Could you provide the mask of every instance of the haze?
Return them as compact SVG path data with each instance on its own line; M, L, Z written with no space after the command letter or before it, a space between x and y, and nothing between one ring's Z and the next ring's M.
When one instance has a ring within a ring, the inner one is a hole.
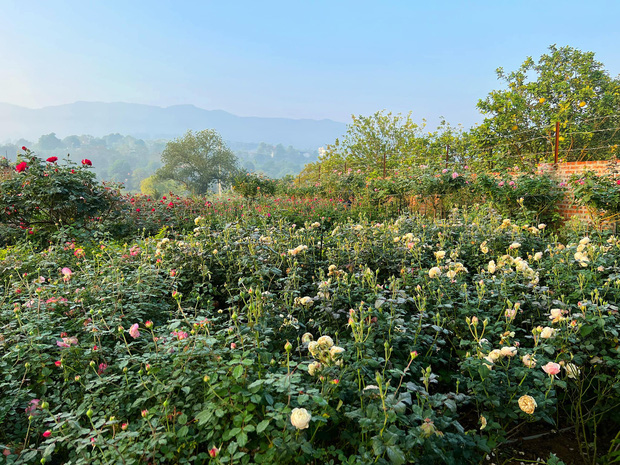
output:
M67 1L2 1L0 19L0 101L32 108L83 101L124 102L165 106L189 103L208 110L219 109L241 116L329 119L348 123L351 114L367 115L382 109L398 112L412 111L416 121L425 118L435 125L443 115L450 123L468 126L482 120L474 104L499 85L494 72L498 66L513 70L528 56L539 57L550 44L568 45L594 53L612 75L620 73L620 30L618 26L620 3L612 1L577 2L472 2L354 1L209 2L115 1L101 2Z

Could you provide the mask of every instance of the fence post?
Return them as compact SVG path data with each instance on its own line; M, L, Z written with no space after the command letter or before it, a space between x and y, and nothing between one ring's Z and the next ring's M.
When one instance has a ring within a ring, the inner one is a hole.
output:
M558 161L559 141L560 122L556 122L555 139L554 161L554 163L557 168Z
M445 165L446 169L448 167L449 151L450 147L448 144L446 147Z
M383 158L383 177L385 180L386 176L386 154L384 151Z

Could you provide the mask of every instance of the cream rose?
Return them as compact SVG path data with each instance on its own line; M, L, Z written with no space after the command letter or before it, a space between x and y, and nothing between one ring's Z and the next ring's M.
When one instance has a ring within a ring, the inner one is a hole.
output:
M434 278L440 276L441 272L440 268L436 267L432 267L429 271L428 273L430 278Z
M309 426L310 421L312 417L310 413L304 408L294 408L291 413L291 424L296 428L300 430L307 429Z
M317 341L317 342L320 347L327 348L331 348L334 344L332 338L328 336L321 336Z

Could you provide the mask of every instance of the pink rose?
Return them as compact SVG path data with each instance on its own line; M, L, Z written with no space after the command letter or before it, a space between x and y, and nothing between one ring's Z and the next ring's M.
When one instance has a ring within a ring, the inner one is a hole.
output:
M32 399L29 404L25 411L28 415L35 415L35 412L39 405L40 401L39 399Z
M552 362L550 362L543 366L542 367L543 371L549 375L549 376L553 376L559 373L560 373L560 365L556 363Z
M129 332L130 336L135 339L139 337L140 335L139 330L138 332L139 325L136 323L131 326L128 332Z

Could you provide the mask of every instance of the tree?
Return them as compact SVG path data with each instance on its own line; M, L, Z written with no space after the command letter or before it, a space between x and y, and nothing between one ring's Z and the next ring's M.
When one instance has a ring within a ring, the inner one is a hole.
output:
M487 152L497 161L504 161L508 166L517 165L529 167L540 161L553 161L556 122L560 124L559 150L562 157L567 160L605 159L613 156L613 146L620 142L620 79L610 77L601 63L595 60L593 52L584 52L567 46L559 48L554 45L536 62L529 56L517 71L506 74L502 68L497 69L498 78L507 84L507 89L493 91L477 105L481 112L488 116L480 126L471 132L482 152Z
M158 198L171 192L178 194L182 193L184 189L183 185L173 180L160 180L154 175L153 175L144 179L140 183L140 189L143 194Z
M64 146L61 140L57 138L55 133L51 133L47 135L42 135L39 139L37 145L40 150L56 150L61 148Z
M169 179L182 183L188 190L195 194L205 194L216 182L228 183L237 172L237 158L234 154L224 143L221 137L216 131L209 129L194 133L190 130L182 137L168 142L161 156L163 165L156 173L157 177L162 180Z
M339 154L342 162L346 162L349 167L364 168L379 174L383 175L383 166L385 160L386 169L397 167L404 161L409 158L421 135L420 127L411 120L411 112L405 116L399 114L393 116L390 111L386 114L382 111L368 117L360 116L352 116L353 122L347 126L347 132L342 141L336 140L335 144L327 148L327 158L335 153Z

